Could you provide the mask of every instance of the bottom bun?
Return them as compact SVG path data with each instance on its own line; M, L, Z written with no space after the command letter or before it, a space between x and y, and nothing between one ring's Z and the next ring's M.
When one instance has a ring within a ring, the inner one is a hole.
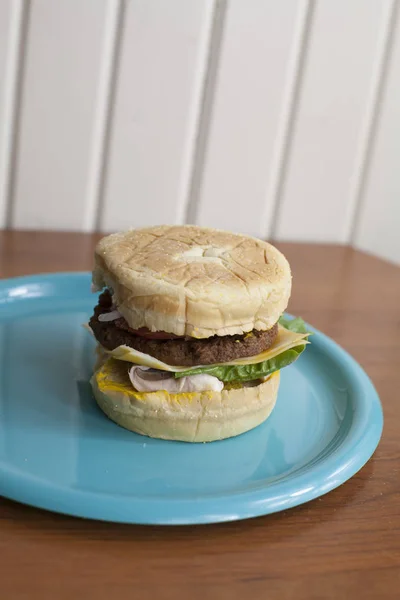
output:
M257 385L225 387L221 392L208 391L173 394L163 390L154 392L138 392L133 388L128 376L129 363L109 358L94 374L90 382L98 405L110 419L124 428L149 437L190 442L208 442L236 436L252 429L267 419L274 407L279 387L280 373L276 372L265 381Z

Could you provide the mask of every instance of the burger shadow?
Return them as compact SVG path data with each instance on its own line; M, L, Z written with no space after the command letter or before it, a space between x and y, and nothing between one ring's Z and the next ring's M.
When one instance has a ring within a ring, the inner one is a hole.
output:
M13 326L5 328L3 340L6 349L1 366L0 379L0 448L2 456L10 467L21 472L21 476L54 477L57 482L63 478L73 480L76 458L76 434L79 429L83 411L88 412L97 408L94 399L90 409L90 393L87 379L93 367L93 342L85 337L87 333L78 329L74 341L61 342L54 349L44 345L24 344L22 332ZM83 384L86 393L81 394L77 388ZM82 396L86 397L85 402L81 402Z
M29 386L29 376L25 377L22 371L17 379L12 369L5 368L1 381L1 395L3 399L5 418L18 423L19 427L29 430L40 429L64 430L68 422L65 418L67 412L71 413L75 410L76 404L75 390L73 381L68 382L68 386L61 383L56 382L54 377L46 377L46 373L54 372L68 356L59 351L56 360L47 360L51 355L43 355L32 353L32 355L24 354L24 364L29 364L29 369L44 372L40 380L40 388L36 387L34 382Z
M81 395L76 387L84 381L88 382L93 368L95 343L78 323L74 331L64 338L55 331L54 336L54 344L36 344L24 335L23 323L13 322L2 325L1 334L3 360L0 369L0 399L5 417L5 422L9 421L17 424L22 429L33 431L37 429L45 430L49 429L62 431L74 421L78 412L89 407L89 403L81 404Z

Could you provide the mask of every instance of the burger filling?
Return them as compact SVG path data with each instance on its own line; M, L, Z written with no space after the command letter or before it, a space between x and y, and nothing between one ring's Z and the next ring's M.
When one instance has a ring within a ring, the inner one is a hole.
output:
M112 304L111 293L107 290L100 295L99 300L89 324L98 342L107 350L113 350L119 346L125 345L172 365L190 367L200 365L208 365L225 362L244 357L254 356L271 347L278 333L278 328L277 324L267 331L253 331L243 335L221 336L214 336L203 339L198 339L187 337L179 337L167 332L151 332L145 329L135 330L131 329L126 321Z
M274 372L294 362L304 349L309 335L302 320L296 319L289 320L283 317L268 331L254 331L242 335L218 336L202 339L182 337L166 332L151 332L145 328L133 330L113 304L110 290L105 290L100 296L89 325L100 346L122 360L126 359L116 355L121 347L134 356L140 354L139 364L129 364L127 368L132 385L138 391L147 392L165 390L171 393L213 391L220 391L224 388L234 385L246 386L256 385L265 380ZM147 356L148 364L143 364L142 359ZM132 363L137 359L128 358ZM157 368L152 368L155 362Z

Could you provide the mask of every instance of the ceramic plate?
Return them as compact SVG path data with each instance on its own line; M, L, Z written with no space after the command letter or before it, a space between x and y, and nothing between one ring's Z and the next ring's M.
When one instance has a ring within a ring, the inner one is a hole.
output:
M232 439L206 444L190 444L150 439L124 430L106 418L94 401L88 381L92 371L94 341L81 326L88 318L97 299L90 292L90 275L85 273L25 277L0 281L0 494L23 503L62 513L88 518L130 523L159 524L208 523L248 518L275 512L301 504L328 492L353 476L373 454L381 435L383 420L379 399L367 375L349 355L329 338L316 331L311 344L295 364L283 370L277 404L269 420L252 431Z

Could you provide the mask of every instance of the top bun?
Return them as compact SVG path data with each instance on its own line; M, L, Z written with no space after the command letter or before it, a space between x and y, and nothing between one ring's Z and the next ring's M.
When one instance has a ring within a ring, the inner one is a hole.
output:
M99 290L108 285L112 290L115 304L132 329L146 327L152 331L162 331L199 338L239 334L253 330L266 330L273 326L287 306L291 289L291 272L286 258L271 244L251 237L213 229L187 225L183 226L159 226L113 234L104 238L98 243L95 253L95 267L93 273L93 285Z

